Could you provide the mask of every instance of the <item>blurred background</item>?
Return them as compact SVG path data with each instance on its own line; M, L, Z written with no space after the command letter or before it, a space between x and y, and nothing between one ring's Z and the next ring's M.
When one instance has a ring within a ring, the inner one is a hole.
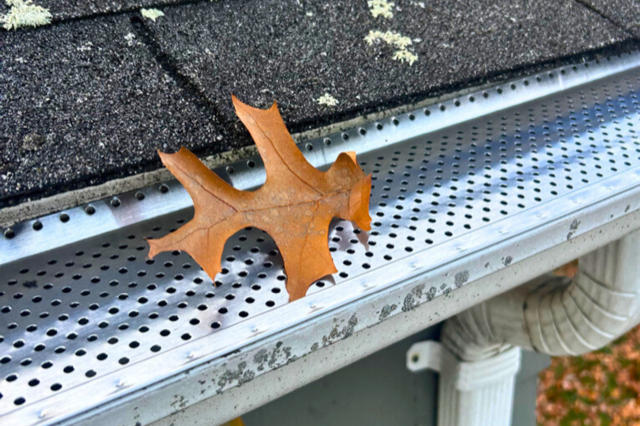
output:
M601 349L581 356L569 357L552 357L550 366L539 374L537 405L537 418L539 426L561 426L584 425L615 426L640 425L640 327L636 327L622 337ZM557 275L572 277L577 270L577 261L555 271Z

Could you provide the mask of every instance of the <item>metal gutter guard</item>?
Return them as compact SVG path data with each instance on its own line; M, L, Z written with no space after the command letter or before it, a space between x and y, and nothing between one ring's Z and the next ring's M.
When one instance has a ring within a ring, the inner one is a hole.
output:
M211 422L223 422L355 360L640 227L640 119L637 93L640 88L640 54L632 53L545 72L308 143L301 147L314 166L326 167L344 150L355 150L364 171L373 173L371 208L373 229L368 235L339 220L333 223L328 241L339 273L313 284L309 297L287 304L282 260L270 236L257 229L246 229L227 241L217 288L186 253L161 253L154 261L146 260L145 236L160 237L190 219L193 213L190 198L175 180L34 220L1 231L0 253L0 423L8 425L80 424L91 419L92 426L189 423L195 413L206 413ZM249 189L265 180L259 157L215 171L239 188Z

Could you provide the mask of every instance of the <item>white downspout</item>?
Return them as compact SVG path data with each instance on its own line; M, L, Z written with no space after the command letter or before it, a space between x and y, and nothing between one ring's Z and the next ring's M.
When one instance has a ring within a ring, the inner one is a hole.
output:
M429 368L440 372L440 390L448 394L447 398L439 397L438 426L473 426L478 425L509 426L511 415L496 416L495 405L505 407L508 401L510 412L515 376L520 357L504 355L518 353L521 347L552 355L578 355L598 349L623 334L639 322L640 300L640 230L625 237L580 258L578 271L573 280L542 277L471 308L446 321L442 333L441 342L424 342L415 344L408 352L407 365L413 371ZM472 389L462 389L458 372L464 370L479 372L487 370L496 379L488 385L478 381L479 385ZM492 365L500 365L512 375L496 375ZM429 351L441 352L439 356L428 355Z
M408 353L407 366L411 371L420 371L426 369L436 370L439 374L438 403L438 426L459 425L472 426L477 425L490 426L509 425L511 421L515 377L520 367L521 353L519 348L509 347L493 356L471 362L462 361L438 341L427 341L414 344Z

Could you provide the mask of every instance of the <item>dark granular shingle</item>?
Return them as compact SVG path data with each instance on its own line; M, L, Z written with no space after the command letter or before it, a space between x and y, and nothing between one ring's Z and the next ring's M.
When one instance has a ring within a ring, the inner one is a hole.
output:
M588 51L612 52L631 39L627 32L580 3L567 0L498 0L490 2L471 0L431 2L396 0L393 19L373 18L365 0L307 0L226 0L183 3L161 8L166 15L153 22L135 13L88 17L147 5L146 0L114 0L93 2L37 0L56 16L84 18L32 30L0 31L1 58L0 85L0 207L157 168L160 164L155 149L172 150L184 145L204 156L252 143L232 111L231 93L252 105L265 107L277 99L290 130L299 131L373 111L404 104L492 78L528 72L554 60L572 60ZM419 58L413 66L393 60L394 48L382 42L368 45L364 40L370 30L393 31L413 39L411 49ZM335 106L320 105L317 100L327 92L340 102Z
M434 2L397 0L393 19L373 18L365 1L316 1L248 0L236 1L204 2L164 8L165 17L155 23L145 21L145 25L162 50L178 70L190 80L219 111L222 118L230 121L234 119L230 98L232 92L245 102L266 108L276 98L286 120L297 129L300 123L326 122L343 113L430 93L499 72L503 72L610 45L628 38L625 32L578 3L566 0L501 0L489 2L473 0ZM392 60L395 49L383 42L370 46L364 40L370 30L394 31L414 40L410 49L419 56L414 66ZM323 106L316 101L326 91L340 102L336 107Z
M580 0L592 8L599 13L608 18L613 22L626 29L636 37L640 36L640 0Z
M53 16L53 21L55 22L72 18L85 17L95 15L103 15L108 13L134 11L143 8L147 8L158 7L164 5L181 3L181 0L78 0L36 0L33 2L48 9Z
M227 149L222 143L213 144L219 137L207 109L200 106L164 71L137 37L128 17L122 15L45 27L34 31L2 32L2 62L0 76L0 208L21 194L57 192L160 166L155 149L172 150L182 145L196 149L209 146Z

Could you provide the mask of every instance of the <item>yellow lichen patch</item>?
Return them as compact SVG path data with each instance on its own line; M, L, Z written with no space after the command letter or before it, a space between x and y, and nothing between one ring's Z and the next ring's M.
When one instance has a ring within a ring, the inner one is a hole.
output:
M415 54L407 50L399 50L394 53L393 59L396 60L403 62L408 62L410 66L413 65L414 62L418 60L418 56Z
M328 106L333 107L335 106L339 103L338 100L334 98L334 97L327 93L324 94L324 95L317 99L317 101L319 104Z
M365 40L370 46L374 43L379 41L383 41L400 49L406 49L406 47L412 44L412 40L409 37L403 36L401 34L390 31L384 33L378 30L371 30L367 36L366 35Z
M160 17L164 16L163 12L157 9L141 9L141 14L142 16L155 22Z
M368 4L370 11L374 18L380 16L387 18L393 18L393 14L391 10L396 3L391 3L384 0L369 0Z
M46 9L40 6L34 5L31 0L7 0L7 5L11 7L10 13L0 17L0 21L6 30L12 30L24 27L35 27L43 25L47 25L51 23L52 17L51 13Z
M371 30L364 40L370 45L382 41L397 48L396 52L394 54L393 59L402 62L407 62L410 66L418 60L418 56L414 53L408 50L408 46L412 45L412 41L409 37L403 36L401 34L390 31L384 32L384 33L378 30Z

